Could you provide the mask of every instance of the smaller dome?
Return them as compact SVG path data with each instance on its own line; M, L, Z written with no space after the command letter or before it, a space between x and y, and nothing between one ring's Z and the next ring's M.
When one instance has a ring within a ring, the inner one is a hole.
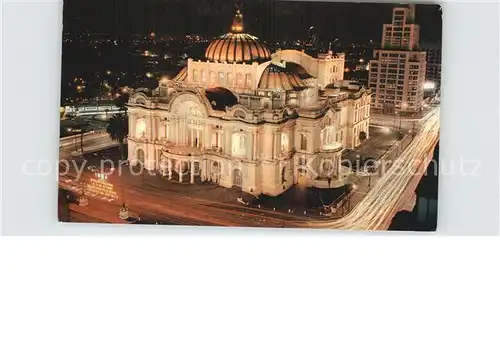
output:
M187 80L188 73L187 66L186 66L181 69L181 71L172 79L175 81L182 82Z
M297 74L301 79L306 79L315 78L307 72L303 67L296 63L292 62L287 62L286 65L287 69L289 69L293 72Z
M288 67L288 64L284 67L271 63L264 71L260 79L259 84L259 89L269 89L292 90L300 90L306 88L305 84L302 80L292 69Z

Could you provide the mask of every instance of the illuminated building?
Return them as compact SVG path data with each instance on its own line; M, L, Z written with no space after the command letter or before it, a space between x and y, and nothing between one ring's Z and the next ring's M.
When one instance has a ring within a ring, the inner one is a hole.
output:
M296 184L311 187L341 186L344 181L341 169L341 158L344 148L354 148L369 136L370 92L363 87L343 80L344 55L328 52L312 57L301 51L291 50L279 51L273 54L258 38L244 32L243 15L237 11L230 32L216 39L207 48L204 61L189 59L186 67L173 79L162 79L155 90L138 89L131 96L128 104L130 133L128 137L129 160L132 164L143 163L148 170L156 170L169 179L189 183L209 181L228 188L237 187L248 193L278 195Z
M426 81L434 83L434 86L432 90L432 94L440 91L441 79L441 49L428 49L427 52L427 64Z
M419 51L419 35L420 27L414 23L415 15L414 4L407 7L397 7L393 9L393 15L392 24L383 25L382 48L374 51L374 59L370 61L369 87L373 93L372 98L372 108L383 113L407 112L411 113L420 111L424 104L424 87L426 71L426 51Z

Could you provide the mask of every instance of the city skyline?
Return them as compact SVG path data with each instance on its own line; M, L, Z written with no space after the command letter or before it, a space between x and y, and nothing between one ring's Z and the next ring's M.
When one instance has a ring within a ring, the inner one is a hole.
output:
M216 36L228 32L236 4L241 3L245 18L246 30L264 40L282 40L307 39L309 27L313 26L322 40L327 41L337 38L344 42L372 40L377 43L381 41L382 25L391 21L391 8L396 4L313 2L295 1L249 0L242 2L215 0L206 0L196 1L196 7L193 0L145 0L139 4L128 0L90 0L84 2L71 0L64 3L64 33L79 33L83 32L103 33L122 38L154 32L160 35L181 35L190 34ZM416 5L416 21L422 28L421 38L422 46L439 46L441 42L442 24L440 5Z

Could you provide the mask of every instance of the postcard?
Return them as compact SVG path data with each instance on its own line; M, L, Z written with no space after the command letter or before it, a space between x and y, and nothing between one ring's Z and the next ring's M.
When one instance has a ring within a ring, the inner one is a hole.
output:
M441 8L437 5L277 1L141 1L140 6L131 0L64 2L64 22L60 120L59 219L64 222L329 229L435 231L437 222L441 73Z

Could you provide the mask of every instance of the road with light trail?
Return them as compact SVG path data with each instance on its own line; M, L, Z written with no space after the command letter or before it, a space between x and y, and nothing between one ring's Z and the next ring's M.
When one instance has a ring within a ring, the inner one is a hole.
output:
M393 218L401 199L411 182L415 180L416 172L422 170L422 166L428 161L437 143L439 136L439 108L435 115L428 119L407 149L401 155L396 162L355 207L350 213L341 219L329 221L310 221L306 223L300 222L290 224L293 226L313 228L332 229L375 230L383 230L387 229L387 222Z

